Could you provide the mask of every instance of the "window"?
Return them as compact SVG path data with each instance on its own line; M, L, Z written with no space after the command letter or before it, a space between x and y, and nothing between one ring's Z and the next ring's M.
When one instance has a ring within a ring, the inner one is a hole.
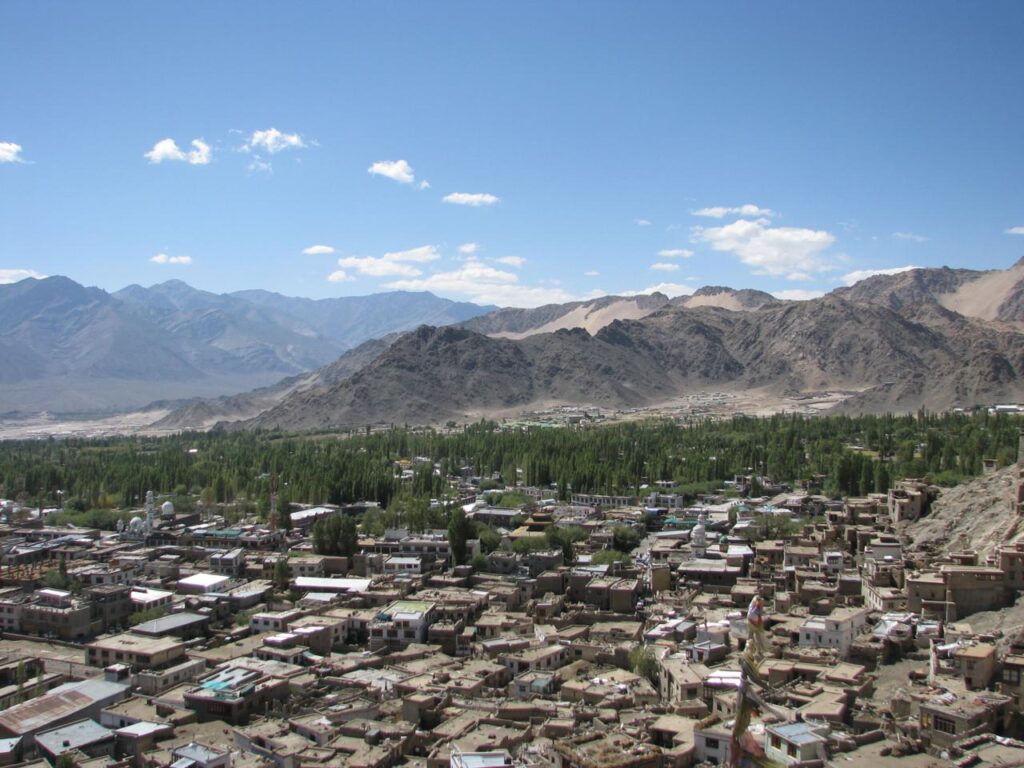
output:
M1014 668L1008 667L1003 670L1002 680L1005 683L1016 685L1020 684L1021 677L1019 668Z
M719 740L715 738L705 738L705 745L707 749L712 750L717 750L719 747Z
M797 749L795 745L787 743L786 747L787 755L791 757L797 757Z
M933 729L939 732L952 735L956 735L956 724L953 720L939 716L935 716L933 720Z

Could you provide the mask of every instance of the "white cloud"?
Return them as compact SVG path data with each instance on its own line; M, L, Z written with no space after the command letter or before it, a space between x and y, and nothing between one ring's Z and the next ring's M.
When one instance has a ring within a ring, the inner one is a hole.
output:
M304 249L303 249L302 253L306 255L326 255L333 254L336 250L331 246L327 245L317 244Z
M341 270L336 270L328 275L327 280L330 282L343 282L353 280L354 278L350 276L345 272Z
M160 163L164 161L185 161L185 153L178 146L174 140L169 137L156 143L151 150L143 155L152 163Z
M736 215L746 217L772 217L776 215L774 211L770 209L760 207L753 204L745 204L737 207L726 207L720 206L703 208L691 212L692 215L696 216L720 219L728 215Z
M1016 226L1008 228L1004 232L1005 234L1014 235L1024 235L1024 226Z
M646 295L657 292L663 293L671 298L693 294L696 289L694 287L684 284L664 282L636 291L629 291L621 292L621 295L626 296Z
M12 269L0 269L0 284L8 284L15 283L28 278L42 279L47 276L31 269L25 269L16 268Z
M791 301L804 301L819 298L824 295L824 291L818 291L806 289L789 289L779 291L771 292L776 299Z
M674 263L669 263L661 262L659 263L655 263L650 266L650 270L663 271L679 271L679 265Z
M596 277L600 275L600 272L595 270L589 270L585 272L584 271L584 275L590 277Z
M431 245L426 245L403 251L393 252L388 252L383 255L384 260L400 262L425 262L434 261L440 258L440 254L435 246Z
M529 286L521 284L517 274L490 266L476 259L469 259L454 270L436 273L416 279L399 280L386 284L387 288L397 290L430 291L443 295L453 295L482 304L494 304L502 306L532 307L550 303L562 303L578 299L560 287Z
M178 162L186 162L192 165L204 165L209 164L212 152L211 147L201 139L194 139L191 143L193 149L187 152L180 148L173 139L167 138L157 142L149 152L143 153L150 163L157 164L167 161Z
M430 188L430 183L426 180L421 180L418 185L419 189L424 190Z
M658 251L657 255L662 258L688 258L694 255L693 250L678 248L680 249L665 249Z
M23 148L21 145L11 142L0 142L0 163L25 163L21 155Z
M524 258L519 256L507 256L496 259L496 262L518 268L524 265L528 261Z
M307 147L305 143L299 134L286 134L274 128L263 130L257 130L252 133L247 143L243 149L248 150L261 149L272 155L287 149L295 149Z
M190 265L193 261L191 256L184 255L178 256L171 256L165 253L160 253L148 259L152 262L159 264L184 265Z
M209 164L211 157L211 147L200 139L194 139L191 143L194 149L188 153L188 163L194 165L204 165Z
M909 232L892 232L892 237L896 239L917 242L926 242L930 239L928 237Z
M459 205L465 205L473 207L487 206L495 204L499 202L500 198L494 195L487 193L469 193L457 192L446 195L442 200L442 202Z
M893 275L919 268L915 265L907 265L898 267L879 269L870 269L853 271L842 276L842 280L845 285L850 286L865 279L878 275Z
M792 280L808 279L812 274L828 270L830 265L823 256L823 252L834 243L836 237L827 231L788 227L772 227L766 219L751 221L741 219L721 227L694 227L693 232L694 240L709 244L715 251L735 253L743 263L753 268L756 275L784 276Z
M437 260L441 257L435 246L429 245L398 252L388 252L380 257L345 257L338 259L338 266L355 270L362 275L377 277L415 277L422 274L421 270L410 265L410 262L423 263Z
M338 266L350 269L355 269L359 274L368 276L377 277L406 276L413 277L422 274L421 270L410 265L373 257L343 257L338 260Z
M469 242L459 245L457 248L458 252L465 255L471 255L477 252L479 248L479 244L475 242Z
M632 221L638 226L644 227L649 226L653 223L649 220L644 218L636 218Z
M375 162L368 168L368 173L385 177L404 184L412 184L415 180L415 175L413 169L405 159L394 161L381 161Z

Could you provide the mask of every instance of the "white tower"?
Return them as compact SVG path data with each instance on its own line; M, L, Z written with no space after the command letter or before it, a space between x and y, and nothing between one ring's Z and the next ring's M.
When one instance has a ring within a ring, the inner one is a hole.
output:
M147 534L153 530L155 519L155 501L153 491L149 490L146 495L146 501L145 505L146 511L146 520L145 522Z
M697 525L691 530L691 547L695 557L702 558L706 555L707 545L706 526L707 520L706 513L703 509L699 516Z

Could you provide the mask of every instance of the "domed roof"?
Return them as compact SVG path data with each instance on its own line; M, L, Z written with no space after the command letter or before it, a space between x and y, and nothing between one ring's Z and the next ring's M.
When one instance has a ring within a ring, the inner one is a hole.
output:
M161 506L161 513L165 515L170 515L174 513L174 506L171 501L165 501Z
M130 521L129 525L134 526L141 525L143 521L141 517L135 515Z

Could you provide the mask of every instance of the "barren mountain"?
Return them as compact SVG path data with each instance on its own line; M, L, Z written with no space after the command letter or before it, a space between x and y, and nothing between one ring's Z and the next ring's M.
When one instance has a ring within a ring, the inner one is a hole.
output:
M893 275L875 275L847 288L838 289L832 293L853 301L879 303L901 312L912 312L916 306L933 303L965 317L981 320L1014 323L1024 322L1024 259L1007 269L984 271L946 268L930 269L916 269Z
M314 301L263 293L220 295L192 288L181 281L170 281L146 288L134 284L113 294L94 288L86 288L63 276L0 285L0 350L5 362L0 368L0 413L50 411L81 414L137 408L153 401L214 396L251 390L324 366L356 343L430 322L455 322L488 310L426 294L395 294ZM213 406L207 417L212 418L220 406Z
M690 296L683 296L673 300L673 304L694 308L702 306L712 306L735 311L745 311L757 309L763 306L780 303L779 299L766 292L750 289L742 289L738 290L720 286L706 286L699 289Z
M499 309L460 324L470 330L497 338L522 339L532 335L576 328L581 328L592 334L616 320L640 319L669 303L668 297L658 292L652 294L627 297L609 296L587 301L548 305L535 308L511 308Z
M316 300L284 296L280 294L261 290L247 290L228 295L244 301L265 311L271 311L312 328L315 332L340 344L343 349L353 348L366 341L380 338L393 333L411 330L423 324L439 326L459 323L498 309L492 306L483 306L440 298L428 292L397 291L366 296L346 297Z
M843 407L855 411L911 410L922 407L938 408L1024 398L1024 335L1006 326L997 327L951 312L934 301L916 305L908 317L880 304L855 302L831 295L809 302L766 302L759 308L740 312L713 306L664 306L640 319L613 321L592 335L582 328L532 334L520 340L493 338L464 329L421 328L399 340L368 367L336 385L292 395L247 426L293 429L324 428L378 422L432 423L557 404L587 404L611 407L638 407L660 403L699 390L743 387L790 393L839 390L857 393Z
M400 334L392 334L382 339L370 340L347 352L334 362L314 371L284 379L270 386L234 395L192 400L178 405L169 413L150 426L159 429L206 429L219 422L231 422L255 418L276 405L290 395L315 389L322 389L346 380L369 364L381 354L398 338Z

